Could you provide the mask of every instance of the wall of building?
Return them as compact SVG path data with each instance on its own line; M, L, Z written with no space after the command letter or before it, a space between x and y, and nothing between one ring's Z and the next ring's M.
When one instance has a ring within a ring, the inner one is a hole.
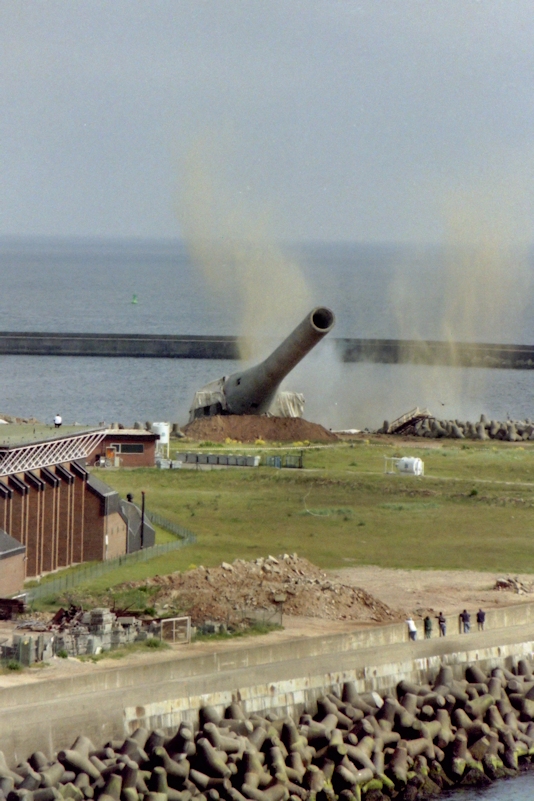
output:
M120 429L115 432L109 433L87 458L88 465L96 465L101 458L106 456L106 449L115 446L120 462L120 466L128 468L145 467L155 467L156 445L156 435L146 432L128 434L124 434ZM130 453L122 452L121 445L134 445L143 447L143 453Z
M0 597L4 598L18 593L22 590L25 578L25 555L22 553L0 559Z
M86 472L67 463L0 479L0 527L26 547L25 577L32 577L85 561L102 560L126 553L127 525L117 511L109 509L104 499L96 491L89 489Z
M123 519L119 512L113 512L106 517L106 531L107 543L105 559L113 559L127 552L127 525Z

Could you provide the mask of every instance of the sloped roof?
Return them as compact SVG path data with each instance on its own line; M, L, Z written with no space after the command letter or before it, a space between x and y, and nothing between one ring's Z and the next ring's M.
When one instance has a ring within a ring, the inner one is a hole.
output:
M4 559L25 552L26 547L8 534L2 529L0 529L0 559Z
M69 438L104 430L102 426L94 426L63 425L59 428L55 428L53 425L39 424L8 424L0 426L0 448L17 448L26 445L35 444Z

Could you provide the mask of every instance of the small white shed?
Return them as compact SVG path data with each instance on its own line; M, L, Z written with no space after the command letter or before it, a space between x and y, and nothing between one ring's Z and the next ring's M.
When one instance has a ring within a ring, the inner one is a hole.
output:
M424 462L418 457L385 457L385 473L393 474L398 473L417 476L424 476Z

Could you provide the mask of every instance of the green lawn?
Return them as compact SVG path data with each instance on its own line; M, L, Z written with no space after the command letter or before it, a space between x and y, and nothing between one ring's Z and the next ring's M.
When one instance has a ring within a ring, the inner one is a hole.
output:
M373 563L384 567L498 570L504 572L534 571L534 447L491 443L445 444L431 450L410 444L397 447L372 441L305 450L305 470L290 470L233 468L206 472L183 470L162 471L152 470L97 471L97 475L124 495L132 491L138 502L144 489L147 508L196 532L197 544L135 567L143 576L186 569L192 565L213 565L238 558L250 559L262 555L296 551L324 568ZM384 455L419 455L425 462L425 478L384 475ZM107 574L106 583L110 587L118 576ZM179 443L178 448L193 450L193 446ZM235 444L225 449L240 452ZM276 452L258 447L255 452Z

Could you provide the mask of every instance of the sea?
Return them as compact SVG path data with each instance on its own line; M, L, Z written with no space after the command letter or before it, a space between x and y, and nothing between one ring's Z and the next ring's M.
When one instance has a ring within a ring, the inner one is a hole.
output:
M176 241L0 238L0 331L15 331L237 335L257 339L256 348L242 364L252 364L280 342L314 306L325 305L335 311L335 337L395 337L526 344L534 344L533 255L495 246L412 247L387 244L321 243L185 243ZM475 420L482 413L497 419L534 418L534 371L428 366L342 363L328 336L286 379L284 387L305 393L305 417L333 429L374 428L416 406L426 407L440 417ZM207 382L242 368L239 362L218 360L0 356L0 413L49 421L59 412L66 423L88 424L143 421L187 422L192 395ZM453 796L464 801L526 801L534 796L534 773L528 773L483 790L459 790Z
M418 405L445 419L477 419L481 413L497 419L533 417L534 371L428 366L341 363L331 337L392 337L534 344L533 258L529 253L482 246L427 247L352 243L280 243L264 242L192 244L178 241L4 238L0 240L0 331L17 331L241 335L255 340L257 349L243 361L68 357L0 356L0 413L49 421L59 412L67 423L93 424L102 422L167 421L185 424L194 392L208 382L255 362L285 337L315 305L328 305L337 316L334 330L287 378L282 386L305 394L305 417L333 429L374 428Z

